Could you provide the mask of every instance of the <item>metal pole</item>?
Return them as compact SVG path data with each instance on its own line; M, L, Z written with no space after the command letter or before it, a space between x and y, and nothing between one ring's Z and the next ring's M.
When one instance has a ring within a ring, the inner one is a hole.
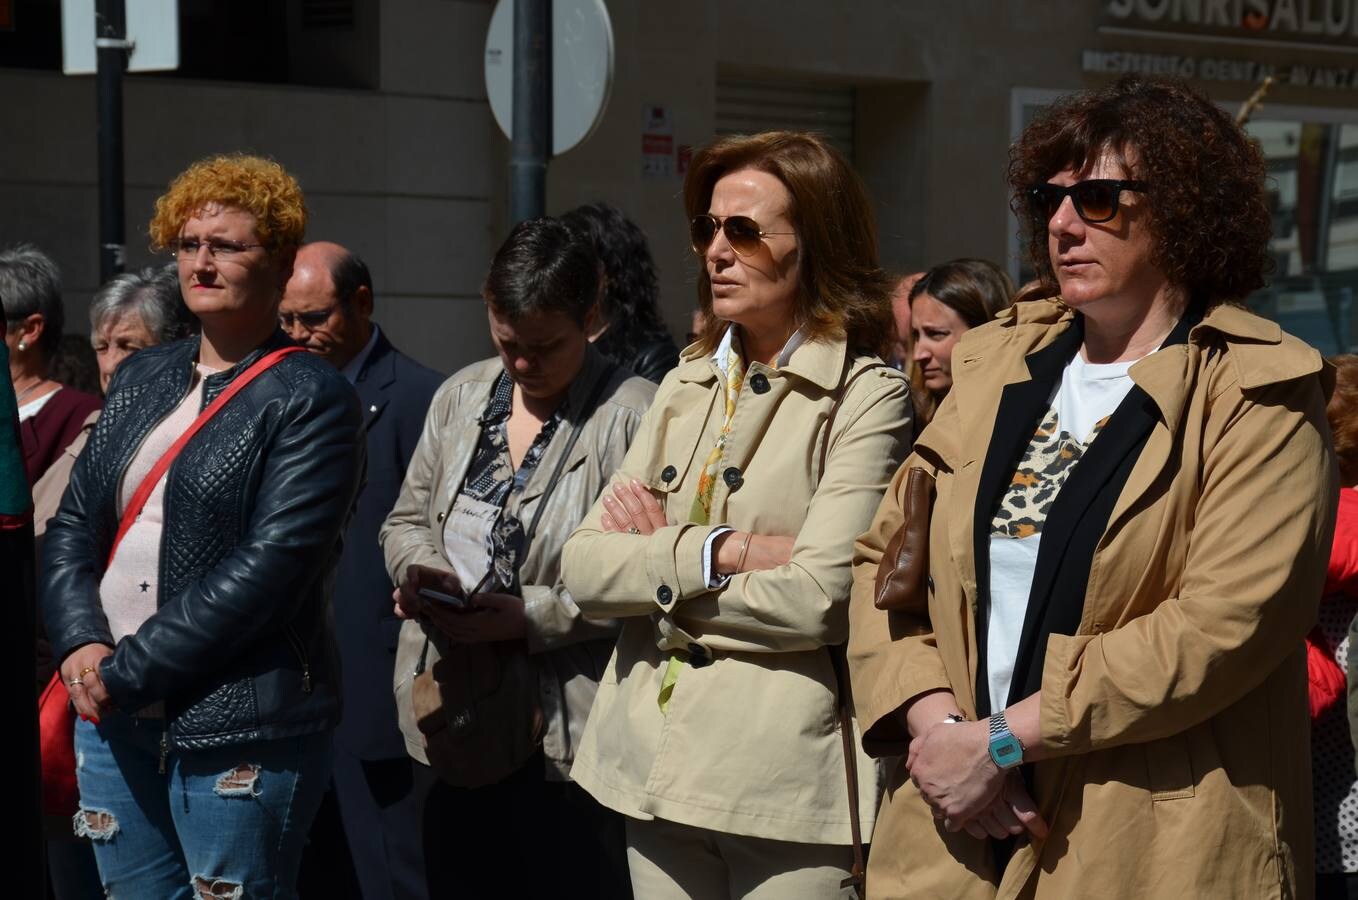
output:
M510 167L510 210L512 223L543 215L545 210L546 169L551 150L551 75L550 32L551 0L514 0L512 135Z
M126 39L125 9L124 0L97 0L96 12L99 184L100 248L100 277L102 282L123 271L125 251L124 199L123 104L123 76L130 47Z

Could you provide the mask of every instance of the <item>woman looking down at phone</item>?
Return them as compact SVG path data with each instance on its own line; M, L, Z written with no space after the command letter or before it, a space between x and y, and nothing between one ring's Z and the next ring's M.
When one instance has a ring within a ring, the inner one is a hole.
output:
M523 895L546 896L562 883L581 896L609 898L628 895L621 821L569 782L570 764L618 629L610 622L587 622L559 577L561 548L620 462L655 391L653 384L605 361L589 342L597 316L598 271L591 243L556 220L542 218L518 224L496 254L483 289L490 332L499 357L474 364L449 378L436 394L398 499L380 535L403 626L396 670L397 703L410 752L419 762L429 764L424 737L406 721L412 687L427 640L443 659L460 644L520 642L536 670L545 729L541 749L503 782L465 790L430 784L424 836L433 889L484 897L502 893L510 872ZM532 846L534 864L525 870L523 852ZM435 774L423 765L417 769L432 784Z
M889 279L877 265L875 225L862 185L842 157L816 136L787 132L726 138L694 155L683 198L696 254L703 332L664 381L633 447L604 496L565 547L566 584L587 614L626 620L605 677L572 775L601 802L627 816L629 864L637 897L840 897L854 857L845 752L837 725L836 680L829 646L844 642L853 537L869 523L888 481L908 449L911 407L906 377L879 362L893 335ZM864 757L859 764L862 833L869 834L878 790L874 767Z

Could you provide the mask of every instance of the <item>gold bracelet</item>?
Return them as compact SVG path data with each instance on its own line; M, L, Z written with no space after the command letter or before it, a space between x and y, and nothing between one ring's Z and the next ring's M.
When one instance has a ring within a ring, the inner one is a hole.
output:
M752 536L752 533L747 532L740 549L734 573L737 574L741 573Z

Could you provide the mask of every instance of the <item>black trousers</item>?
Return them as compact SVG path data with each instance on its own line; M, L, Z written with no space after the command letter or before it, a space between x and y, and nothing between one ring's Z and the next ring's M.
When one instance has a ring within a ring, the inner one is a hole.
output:
M407 757L378 760L359 759L337 742L331 786L311 830L299 880L299 895L306 900L323 897L327 900L428 900L430 893L420 826L427 784L416 783L415 768L425 768Z
M1317 900L1358 900L1358 873L1316 873L1316 894Z
M573 782L546 781L541 754L500 784L474 789L455 788L441 781L430 768L416 764L416 780L427 785L423 815L424 849L432 897L585 897L603 900L631 900L632 894L626 859L624 817L602 806Z

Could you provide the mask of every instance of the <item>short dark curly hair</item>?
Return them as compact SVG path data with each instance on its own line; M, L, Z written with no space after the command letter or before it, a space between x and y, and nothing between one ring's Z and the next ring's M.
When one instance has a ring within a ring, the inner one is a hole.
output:
M644 344L659 339L669 339L660 311L658 274L644 231L619 209L606 203L598 202L578 207L562 215L561 220L569 227L587 237L594 247L605 276L601 312L609 328L597 339L596 346L604 355L618 362L631 361Z
M1068 168L1082 174L1091 170L1106 152L1115 155L1128 171L1127 177L1149 182L1150 227L1157 241L1154 260L1169 280L1206 304L1241 303L1250 292L1264 286L1274 264L1268 248L1273 229L1265 195L1266 168L1262 152L1228 114L1181 80L1127 75L1102 88L1065 96L1039 115L1011 148L1008 175L1012 208L1025 229L1030 257L1039 278L1051 288L1057 284L1047 248L1047 223L1030 212L1025 191Z

